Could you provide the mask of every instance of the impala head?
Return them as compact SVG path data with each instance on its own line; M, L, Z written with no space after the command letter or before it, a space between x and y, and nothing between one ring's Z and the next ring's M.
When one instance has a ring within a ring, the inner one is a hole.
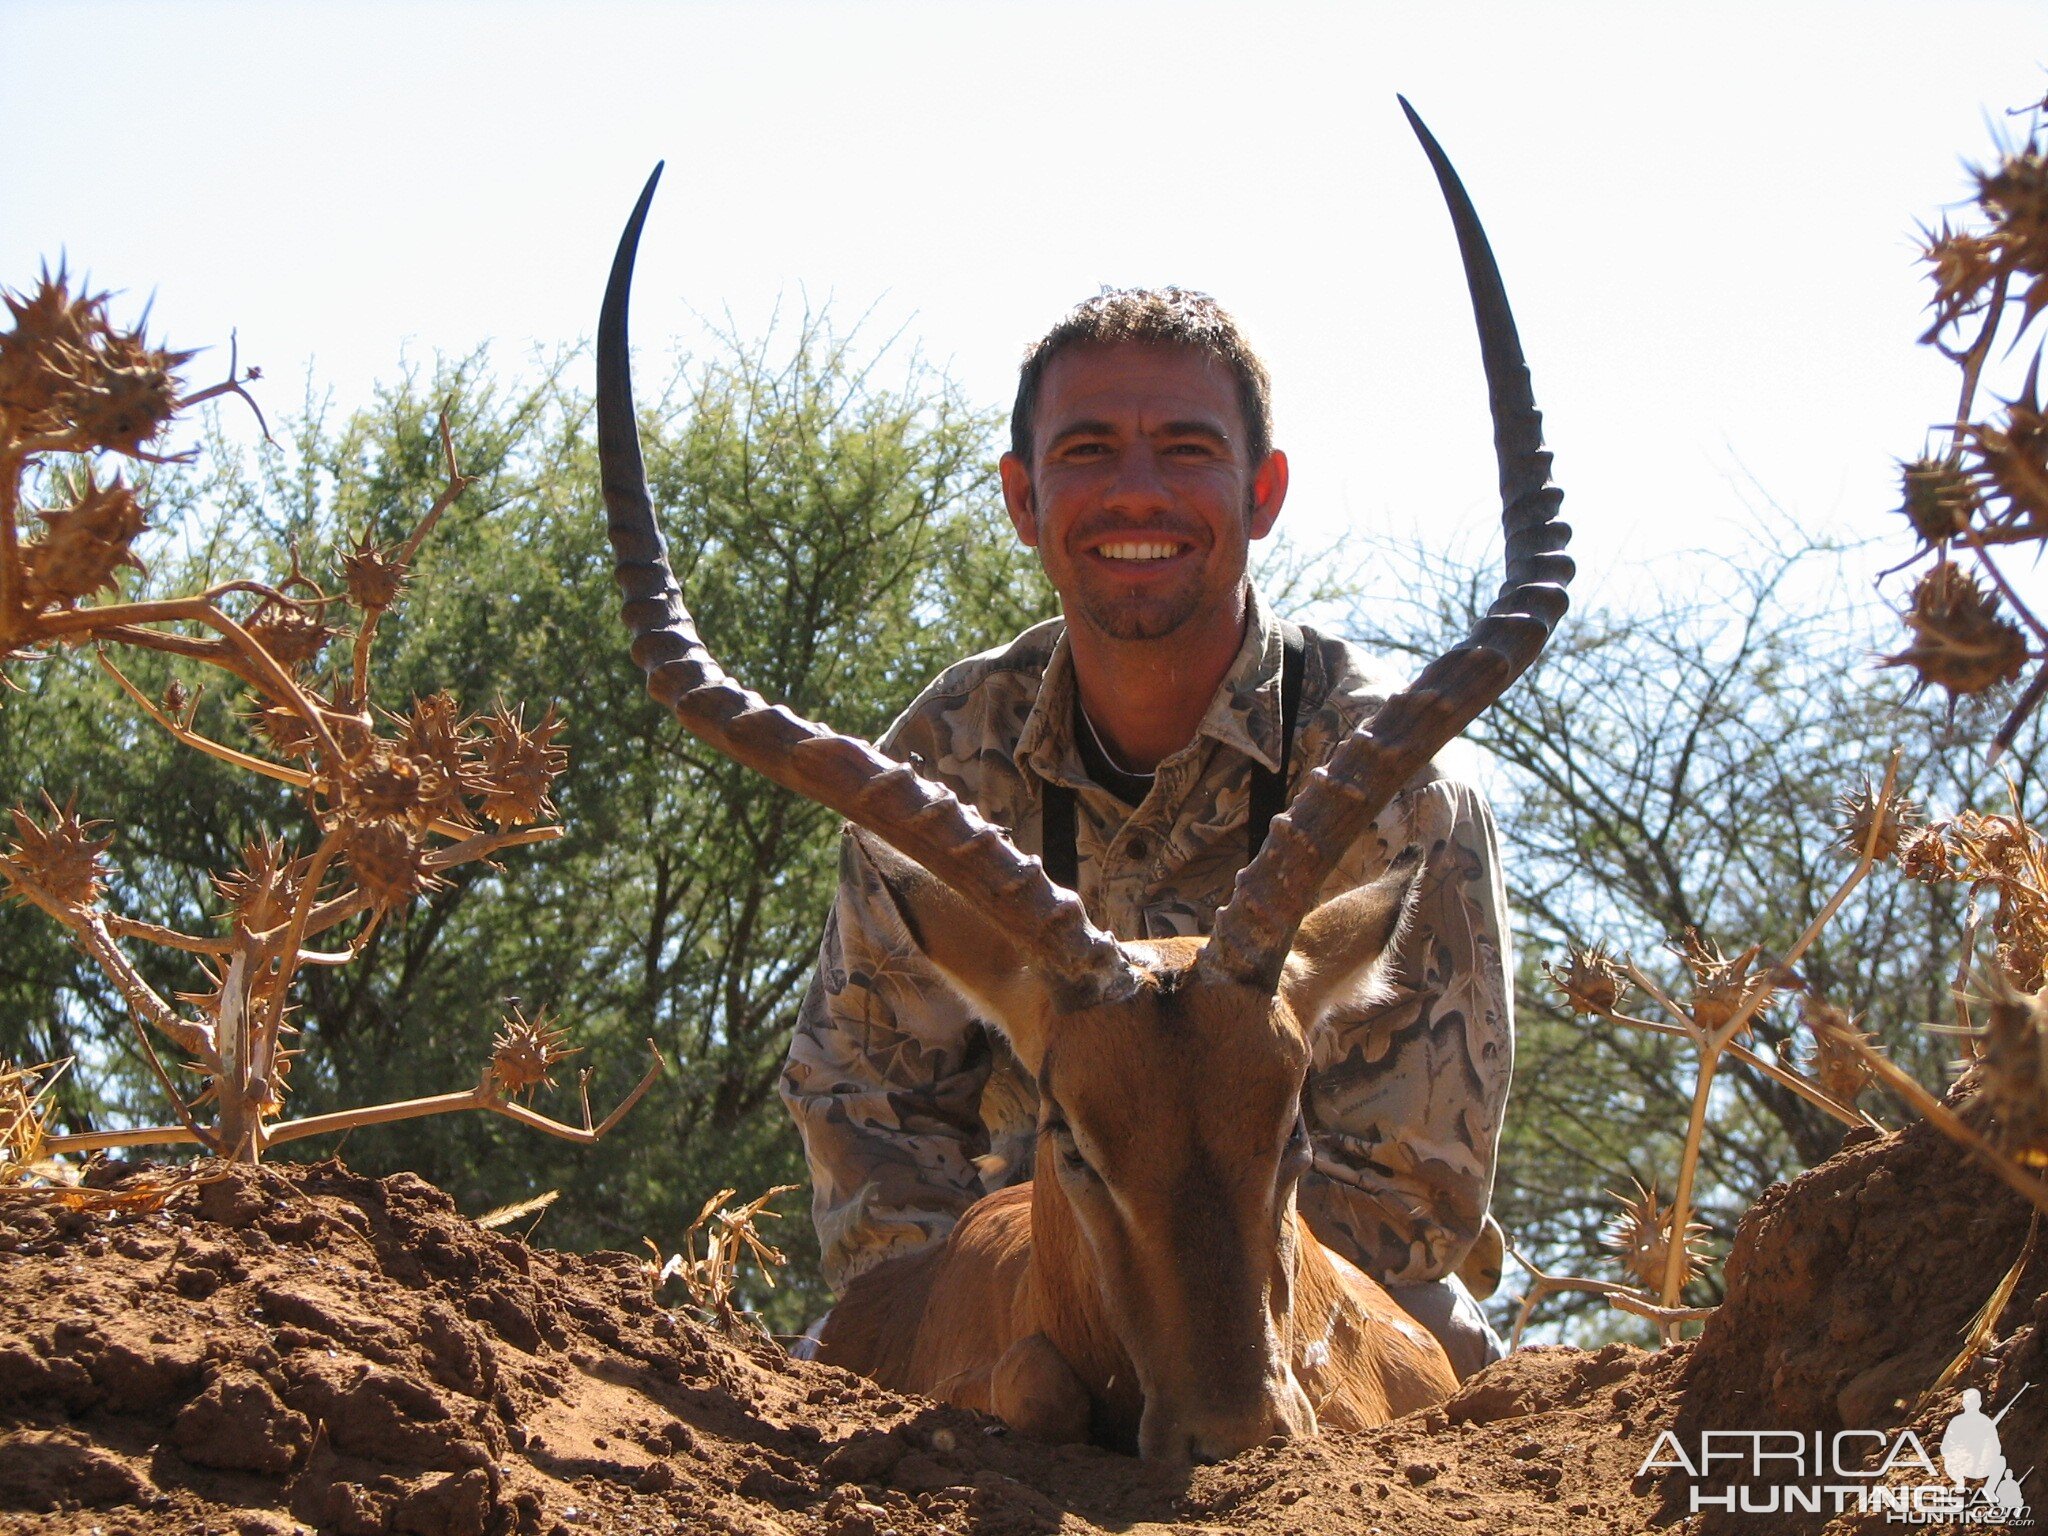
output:
M644 480L627 365L626 312L634 252L656 181L650 178L620 244L599 325L597 405L604 491L626 621L652 694L716 749L847 817L881 870L906 924L932 961L1002 1029L1041 1085L1039 1181L1061 1195L1046 1207L1087 1258L1101 1314L1139 1379L1142 1453L1165 1460L1213 1457L1315 1427L1313 1410L1289 1372L1294 1186L1307 1162L1300 1104L1312 1030L1323 1012L1366 987L1406 908L1410 868L1311 911L1338 860L1400 788L1532 662L1564 608L1571 563L1512 318L1479 223L1446 159L1410 111L1453 213L1479 328L1491 395L1507 540L1506 582L1488 615L1317 769L1240 879L1210 938L1123 944L1092 925L1077 899L954 795L866 745L770 705L726 676L698 637L671 572Z
M1419 860L1405 855L1380 879L1321 906L1304 920L1271 991L1201 964L1203 939L1144 940L1123 947L1139 983L1128 998L1066 1008L1038 978L1028 953L925 870L862 837L914 941L956 988L1001 1028L1040 1089L1036 1242L1084 1255L1085 1295L1053 1297L1105 1319L1123 1358L1099 1365L1136 1374L1143 1418L1130 1428L1146 1458L1212 1461L1273 1437L1314 1432L1316 1415L1291 1371L1295 1186L1311 1161L1302 1098L1315 1026L1335 1007L1368 1002L1411 895ZM1041 1281L1059 1285L1070 1273L1056 1266Z

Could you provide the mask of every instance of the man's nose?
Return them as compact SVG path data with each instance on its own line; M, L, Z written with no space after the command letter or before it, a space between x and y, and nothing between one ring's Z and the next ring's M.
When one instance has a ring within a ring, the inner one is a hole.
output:
M1149 444L1137 443L1126 447L1118 456L1115 475L1104 501L1105 508L1125 515L1144 516L1161 512L1171 505L1171 497L1161 473L1158 453Z

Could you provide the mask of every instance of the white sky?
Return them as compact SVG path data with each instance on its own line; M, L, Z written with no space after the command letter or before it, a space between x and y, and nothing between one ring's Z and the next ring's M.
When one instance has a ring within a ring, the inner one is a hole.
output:
M1894 467L1953 406L1953 371L1923 348L1914 226L1965 194L1961 158L1988 154L1988 119L2048 92L2048 7L1981 0L1914 3L1285 5L936 3L608 5L0 4L0 282L19 289L60 249L101 284L156 299L156 328L176 345L240 340L275 413L297 406L306 368L347 407L399 364L496 338L501 365L589 334L617 230L653 161L670 162L642 254L634 333L646 345L730 308L743 334L758 332L776 301L831 298L843 319L874 305L873 336L898 328L987 403L1007 403L1020 346L1098 283L1178 282L1211 290L1237 311L1274 368L1279 432L1296 468L1286 527L1419 529L1477 551L1495 509L1478 357L1446 215L1393 97L1406 92L1456 161L1492 236L1520 322L1589 584L1621 597L1657 551L1735 547L1765 493L1811 528L1890 530Z

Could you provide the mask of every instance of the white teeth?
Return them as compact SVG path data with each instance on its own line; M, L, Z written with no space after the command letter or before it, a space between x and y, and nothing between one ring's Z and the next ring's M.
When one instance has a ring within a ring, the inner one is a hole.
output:
M1098 546L1097 553L1106 558L1118 560L1150 560L1170 558L1178 552L1175 545L1162 542L1122 542Z

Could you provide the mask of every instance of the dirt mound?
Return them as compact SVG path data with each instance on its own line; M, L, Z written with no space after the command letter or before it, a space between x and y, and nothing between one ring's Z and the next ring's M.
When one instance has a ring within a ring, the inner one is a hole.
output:
M1705 1327L1683 1378L1676 1427L1682 1447L1695 1447L1703 1431L1819 1431L1830 1459L1840 1435L1847 1477L1831 1470L1826 1483L1872 1480L1896 1486L1933 1481L1907 1448L1887 1477L1870 1479L1910 1429L1931 1462L1967 1388L1995 1412L2011 1404L1998 1426L2004 1454L2017 1473L2044 1468L2024 1485L2043 1521L2048 1515L2048 1389L2020 1395L2025 1384L2048 1388L2048 1241L2040 1242L2002 1312L1994 1341L1974 1366L1924 1403L1919 1400L1959 1352L1973 1321L2028 1242L2031 1208L1949 1140L1923 1124L1894 1135L1862 1134L1834 1158L1791 1184L1773 1187L1742 1222L1726 1266L1728 1298ZM1886 1528L1884 1512L1837 1520L1830 1509L1802 1519L1803 1511L1708 1520L1705 1531L1799 1532ZM1689 1511L1692 1480L1684 1479L1671 1492ZM1750 1477L1760 1504L1769 1477ZM1723 1491L1726 1478L1700 1484Z
M1701 1345L1668 1351L1532 1349L1487 1370L1447 1405L1376 1432L1277 1446L1177 1476L1092 1448L1048 1449L977 1416L894 1395L838 1370L790 1361L765 1341L718 1337L656 1302L636 1258L554 1254L473 1225L423 1180L359 1178L336 1164L241 1171L177 1194L163 1210L89 1215L18 1206L0 1211L0 1530L43 1533L401 1533L472 1536L688 1531L763 1536L1049 1536L1054 1533L1260 1532L1260 1536L1635 1531L1686 1519L1684 1485L1633 1476L1662 1432L1747 1404L1767 1375L1786 1392L1756 1412L1796 1412L1844 1389L1826 1373L1901 1357L1936 1329L1916 1319L1974 1310L2024 1231L1964 1166L1902 1138L1856 1149L1766 1202L1744 1228L1735 1296ZM1859 1264L1897 1193L1864 1199L1880 1169L1897 1166L1946 1203L1927 1240L1990 1244L1947 1273L1915 1266L1877 1326L1837 1344L1827 1293L1850 1298L1842 1268ZM2041 1376L2039 1280L2027 1277L2029 1318L1964 1385ZM2004 1421L2017 1466L2047 1416L2030 1399Z

